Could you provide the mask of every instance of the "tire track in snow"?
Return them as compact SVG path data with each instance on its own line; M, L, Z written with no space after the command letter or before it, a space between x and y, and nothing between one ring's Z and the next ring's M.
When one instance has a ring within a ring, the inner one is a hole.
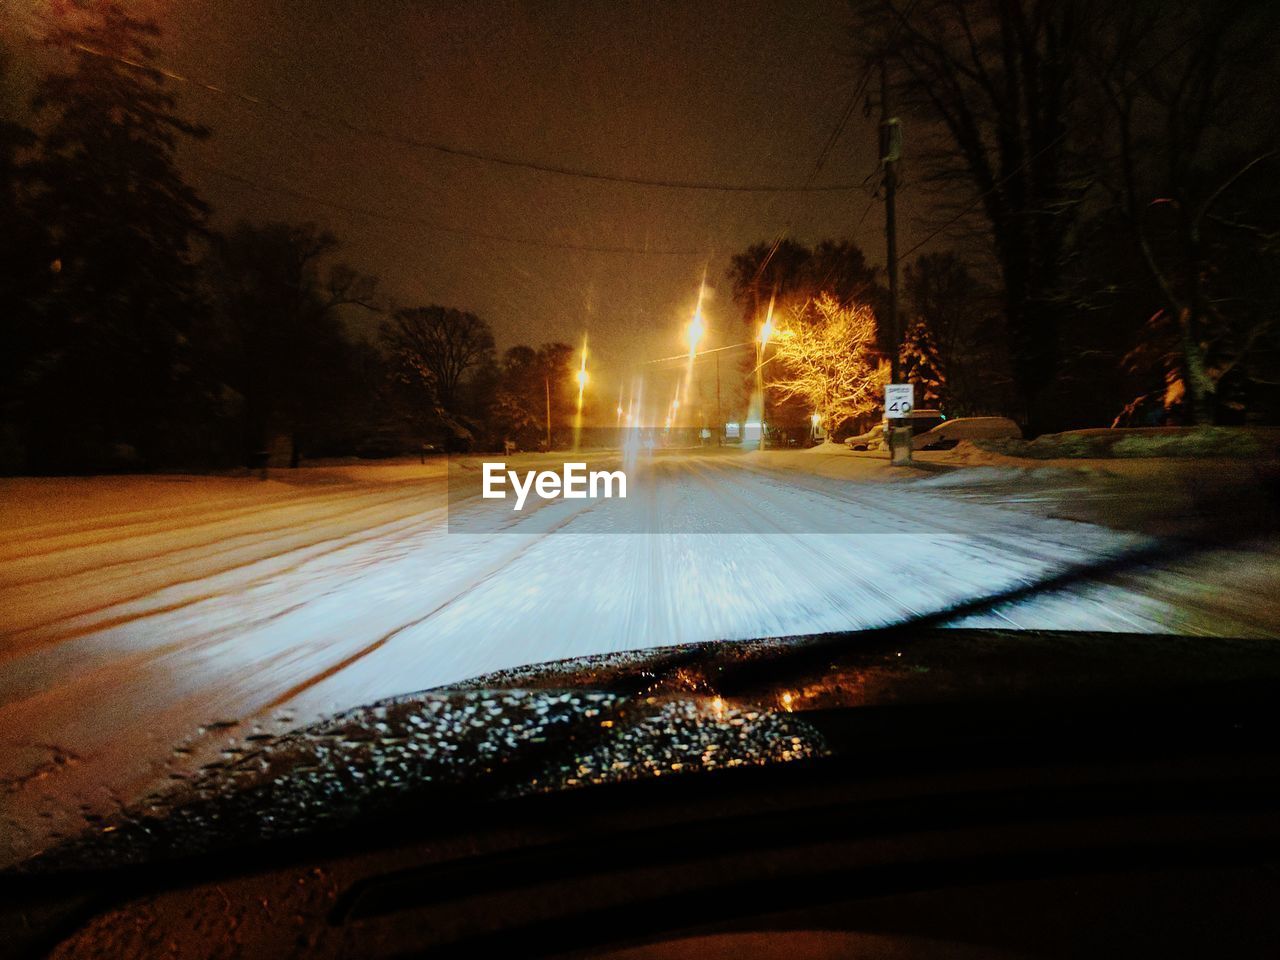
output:
M381 648L409 630L420 627L497 578L547 538L561 530L596 508L597 504L588 501L563 518L556 521L550 529L533 534L520 535L533 538L505 556L469 582L463 589L436 605L426 613L400 625L311 677L293 686L269 702L264 709L270 710L279 708ZM500 533L493 536L510 535Z
M296 487L276 491L265 501L246 501L244 492L239 496L209 503L161 509L162 513L171 515L157 521L150 510L130 511L128 515L148 513L153 519L132 521L123 524L103 523L102 518L90 524L78 526L55 522L40 524L50 532L32 535L28 531L30 527L6 526L13 543L0 546L0 562L37 557L68 551L104 547L179 530L188 531L225 522L229 518L247 518L297 506L304 506L350 496L354 492L372 492L367 485L352 482L328 486L311 493L294 492L308 488ZM426 477L386 483L387 487L438 485L445 477ZM67 544L34 550L33 544L49 540L66 540ZM111 531L120 535L86 540L84 533Z
M305 525L435 493L427 488L388 499L384 493L353 488L340 493L331 493L326 497L288 500L265 507L239 512L229 519L226 515L203 519L197 523L122 537L102 542L78 542L41 553L22 552L8 559L0 558L0 563L11 563L16 559L25 565L38 566L60 556L100 552L123 543L131 544L136 554L102 562L91 556L80 559L78 568L24 576L0 578L0 588L11 588L105 570L133 563L142 563L184 552L195 551L233 539L258 536L299 528L297 520L268 527L250 522L258 518L299 514L305 518ZM182 545L160 550L147 549L147 541L161 538L177 529L188 534L216 527ZM228 527L246 527L245 532L229 535L222 531ZM351 510L352 500L369 501L368 505ZM316 512L316 508L331 505L331 509ZM435 484L419 484L423 489Z
M446 508L439 506L396 517L379 524L292 545L287 549L209 570L190 576L178 576L124 596L117 596L104 603L62 614L16 630L1 631L0 662L39 643L57 643L158 614L170 612L256 586L294 572L305 562L366 542L384 538L391 526L410 527L437 524ZM249 580L148 608L140 612L110 617L99 617L108 611L134 604L167 591L238 573L248 573L252 568L268 564L302 553L309 554L297 562L252 576ZM50 628L77 621L83 621L72 629L50 633ZM308 553L326 544L335 544L316 553Z

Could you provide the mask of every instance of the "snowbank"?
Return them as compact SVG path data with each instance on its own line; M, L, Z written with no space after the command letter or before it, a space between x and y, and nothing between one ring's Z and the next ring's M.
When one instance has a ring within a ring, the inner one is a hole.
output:
M1170 458L1241 457L1275 456L1280 450L1280 428L1262 427L1202 427L1196 428L1162 427L1158 428L1100 428L1043 435L1030 441L978 439L971 441L980 450L1009 457L1044 459Z

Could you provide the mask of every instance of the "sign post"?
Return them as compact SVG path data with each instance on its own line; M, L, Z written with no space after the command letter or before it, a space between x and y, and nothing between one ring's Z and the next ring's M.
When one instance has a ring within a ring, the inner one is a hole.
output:
M884 408L885 418L885 436L890 452L891 462L895 464L907 464L911 462L912 445L910 425L905 422L914 408L914 390L912 384L898 384L892 383L885 386Z

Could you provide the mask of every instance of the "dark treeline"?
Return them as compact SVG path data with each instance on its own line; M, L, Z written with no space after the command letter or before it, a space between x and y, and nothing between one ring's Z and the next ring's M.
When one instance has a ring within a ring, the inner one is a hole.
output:
M387 310L376 280L341 262L338 238L310 223L239 223L223 233L211 229L209 208L183 178L175 157L183 140L206 138L211 132L182 116L160 73L139 64L152 63L157 28L112 4L95 4L47 37L61 61L40 83L29 109L11 103L0 123L0 318L3 327L3 394L0 398L0 468L7 472L74 472L169 467L227 467L277 459L349 455L382 456L436 449L494 448L509 440L532 447L547 438L549 410L553 444L566 441L572 384L569 346L513 347L499 360L488 325L467 311L433 305ZM378 336L365 340L351 334L354 312L374 314Z
M1140 0L1122 4L1072 0L852 0L851 51L867 78L865 112L877 116L882 88L904 128L903 182L929 200L930 247L951 244L953 252L920 255L907 249L901 285L903 377L917 384L921 401L955 414L1003 414L1021 421L1030 434L1086 426L1280 422L1280 115L1270 105L1280 84L1280 6L1270 0ZM848 243L825 241L812 247L785 241L754 246L733 259L728 277L749 326L757 325L771 295L784 305L825 290L845 302L860 298L884 317L884 276ZM882 324L880 345L892 347Z
M1280 81L1275 43L1280 7L1269 0L1145 0L1123 5L1082 0L853 0L852 51L874 78L883 70L906 132L905 184L932 200L932 253L906 250L901 289L904 372L927 402L955 415L998 413L1018 418L1029 432L1117 424L1277 422L1280 408L1280 115L1269 106ZM408 453L422 448L491 448L565 442L574 392L571 348L560 343L515 347L497 357L488 325L467 310L428 304L391 310L376 280L341 262L339 239L311 223L243 223L215 231L208 207L181 175L177 151L211 132L185 116L153 63L156 28L110 3L85 3L47 38L56 60L28 103L5 103L0 120L0 469L11 473L252 464L266 452L295 463L306 457ZM752 337L771 296L783 311L823 292L884 311L884 276L851 242L754 245L731 261L728 280ZM801 423L811 412L795 406L769 413ZM878 340L885 355L895 346L882 324ZM871 82L867 110L875 113L878 84Z
M907 178L935 198L937 231L961 241L990 274L1001 357L993 375L1008 371L1008 410L1035 431L1090 424L1171 422L1222 423L1276 419L1280 409L1277 313L1280 309L1280 115L1270 106L1280 85L1280 7L1271 0L853 0L852 51L875 79L883 68L892 102L907 131ZM907 286L937 267L920 262ZM930 329L940 349L946 332Z

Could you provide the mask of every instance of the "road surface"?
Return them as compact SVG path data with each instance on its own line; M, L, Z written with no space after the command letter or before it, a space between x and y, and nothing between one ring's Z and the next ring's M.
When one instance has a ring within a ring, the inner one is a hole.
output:
M303 469L267 483L235 478L139 478L9 482L0 557L0 773L7 860L43 843L50 830L75 830L80 812L99 813L155 787L212 744L306 722L335 711L517 665L581 655L696 641L857 629L939 610L1150 542L1141 534L1051 517L1053 496L995 488L976 492L951 478L843 460L837 472L799 469L797 456L688 454L663 457L652 482L622 501L559 502L460 532L446 523L448 479L444 463ZM1268 550L1207 558L1024 602L963 621L1034 627L1275 635L1278 567ZM1074 501L1095 495L1077 479L1054 495ZM475 504L454 503L455 520Z

